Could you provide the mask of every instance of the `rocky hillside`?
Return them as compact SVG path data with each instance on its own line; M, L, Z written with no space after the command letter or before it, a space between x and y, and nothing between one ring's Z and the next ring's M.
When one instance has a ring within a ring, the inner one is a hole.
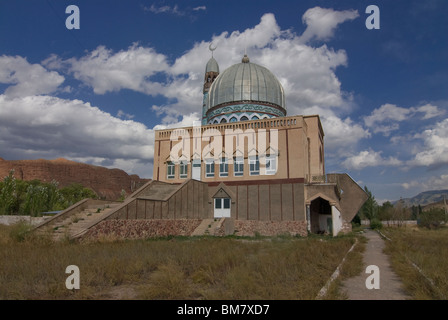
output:
M136 175L128 175L125 171L118 169L113 169L76 162L61 158L53 160L46 160L42 159L34 160L5 160L0 157L0 178L6 177L13 168L16 179L29 181L36 179L45 182L57 181L60 187L64 187L71 184L76 183L80 184L95 191L100 198L108 200L117 200L120 196L123 189L128 195L150 180L142 179Z
M403 207L410 207L414 205L417 206L419 205L424 206L429 204L438 202L443 201L443 199L444 195L448 202L448 190L434 190L430 191L422 192L415 196L411 198L404 198L400 200L403 202ZM394 202L394 204L398 202L399 200Z

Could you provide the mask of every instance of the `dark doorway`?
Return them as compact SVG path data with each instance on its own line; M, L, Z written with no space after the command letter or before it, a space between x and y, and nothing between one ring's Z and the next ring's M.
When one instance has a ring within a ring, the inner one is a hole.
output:
M311 202L310 207L310 224L312 233L321 234L332 234L332 212L330 202L319 197Z

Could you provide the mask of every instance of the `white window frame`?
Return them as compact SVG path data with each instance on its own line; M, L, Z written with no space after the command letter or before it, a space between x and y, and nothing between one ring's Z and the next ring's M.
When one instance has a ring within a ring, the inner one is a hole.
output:
M172 162L167 162L167 179L175 179L175 164Z
M222 177L228 177L228 170L229 172L228 163L228 159L224 157L223 156L220 160L219 165L219 176Z
M205 177L208 178L213 178L215 175L215 166L214 159L206 159L205 162L206 163L205 168Z
M179 176L181 179L185 179L188 178L188 162L186 161L181 161L179 167Z
M260 175L260 171L259 158L258 156L250 156L249 159L249 172L251 176L255 176Z
M277 156L275 155L267 155L265 159L265 171L266 175L275 175L277 172Z
M244 174L244 158L242 157L235 157L234 160L234 176L243 176ZM243 170L240 170L241 169Z

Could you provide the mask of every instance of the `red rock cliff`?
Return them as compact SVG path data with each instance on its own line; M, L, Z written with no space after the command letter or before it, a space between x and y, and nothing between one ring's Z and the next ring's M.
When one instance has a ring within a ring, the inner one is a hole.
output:
M61 158L53 160L46 160L42 159L34 160L13 160L11 161L0 158L0 179L8 175L13 168L16 179L28 181L36 179L45 182L57 181L60 187L64 187L74 183L80 184L95 191L99 197L109 200L117 200L120 196L123 189L128 195L150 180L148 179L142 179L136 175L128 175L125 171L118 169L109 169L104 167L75 162Z

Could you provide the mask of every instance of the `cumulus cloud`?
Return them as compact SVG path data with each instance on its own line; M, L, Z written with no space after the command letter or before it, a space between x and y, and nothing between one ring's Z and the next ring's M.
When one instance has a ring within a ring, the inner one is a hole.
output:
M332 9L328 9L319 7L315 7L307 10L302 17L302 22L307 25L306 29L300 38L303 43L313 39L320 40L329 40L333 35L338 25L346 21L354 20L356 18L360 16L357 10L336 11Z
M97 95L127 89L151 95L160 95L166 98L166 103L159 105L154 105L152 110L162 117L162 123L178 122L181 117L199 111L202 99L202 84L205 65L210 56L208 48L210 41L202 41L194 44L193 48L178 58L170 65L166 56L158 52L153 48L142 47L135 43L127 49L115 52L101 45L83 57L63 60L53 54L42 62L47 68L65 71L92 88ZM304 114L305 110L312 107L343 108L350 104L350 95L341 91L341 84L334 72L338 67L347 65L347 56L344 50L335 50L324 45L316 48L301 43L299 36L288 30L281 30L273 14L266 14L261 17L260 23L243 31L224 32L210 39L219 47L214 53L222 71L240 61L246 46L252 62L262 65L273 71L285 88L288 108L288 114ZM299 66L291 73L291 65ZM160 12L166 9L158 8Z
M340 152L345 153L350 149L350 146L355 146L357 142L364 138L368 138L371 136L369 131L365 129L360 125L353 122L349 117L342 119L334 115L324 115L322 118L322 124L324 128L325 138L325 142L327 150L334 152L342 151Z
M417 152L414 158L408 162L410 165L425 166L435 166L439 165L448 164L448 118L436 123L432 129L428 129L419 134L415 135L414 138L422 140L424 144L421 151Z
M129 120L121 120L81 100L69 100L48 96L30 96L11 99L7 99L4 95L0 95L0 150L7 150L11 153L34 156L51 157L65 156L71 158L124 159L149 163L153 156L154 131L141 123Z
M341 90L341 84L335 73L337 68L347 66L347 53L343 50L335 50L325 45L316 48L302 43L299 36L288 30L281 30L273 14L265 14L257 25L242 31L224 32L215 36L211 40L218 48L214 53L214 57L218 62L221 70L240 62L246 47L251 61L266 67L274 73L282 84L285 90L287 102L288 115L303 114L307 108L317 107L346 109L351 103L351 96ZM173 80L166 86L163 94L170 98L174 102L154 107L158 112L168 114L170 118L197 111L199 101L201 101L203 76L206 62L211 57L208 48L210 41L203 41L195 44L193 48L177 59L170 69ZM291 65L298 66L291 71Z
M101 45L79 58L63 59L53 54L43 61L41 65L31 65L22 57L6 57L0 65L0 82L11 84L0 98L0 148L47 157L51 154L64 155L72 159L84 159L95 164L112 164L127 160L135 168L141 168L142 163L150 164L153 156L154 129L188 126L199 120L202 97L202 85L206 62L211 57L208 47L211 41L219 48L213 53L222 70L240 61L246 47L252 62L265 66L276 75L285 88L289 115L317 113L321 114L326 136L327 146L344 147L370 135L369 131L347 117L341 117L337 112L346 110L351 101L350 95L341 90L341 84L335 73L336 69L349 65L345 50L335 50L325 45L313 47L304 43L302 37L289 30L281 30L273 14L264 14L257 25L242 31L224 32L214 36L210 40L195 43L192 48L171 63L166 55L153 48L142 46L136 43L118 52ZM83 101L36 95L51 93L61 89L64 78L58 72L67 73L91 88L97 95L126 89L154 96L158 95L165 98L165 103L152 106L153 111L162 118L162 124L152 129L132 120L133 116L120 109L115 117ZM322 31L318 32L317 17L307 20L317 39L330 38L338 24L352 19L354 13L333 11L322 17L328 21L322 24ZM39 81L30 81L23 75L27 72L38 75ZM174 8L153 7L160 13ZM12 71L8 58L16 68ZM427 106L428 114L435 111ZM308 38L312 31L306 31ZM14 99L7 101L7 95ZM21 96L13 95L20 91ZM298 67L291 70L291 65Z
M132 90L150 95L157 95L163 92L163 86L161 82L156 80L151 80L150 77L154 76L159 72L164 72L168 70L169 66L164 55L157 53L153 48L145 48L134 44L126 50L122 50L115 53L111 50L103 46L99 46L87 55L79 59L72 58L62 62L65 65L69 65L69 70L74 76L77 79L92 87L95 93L100 94L127 89Z
M406 108L400 107L394 104L387 103L378 108L373 110L369 116L364 117L364 122L366 126L372 129L374 133L381 133L386 136L390 135L391 132L399 129L399 123L417 117L422 120L426 120L440 116L444 114L444 111L439 109L438 107L430 104L422 105L424 106Z
M157 14L164 13L168 13L178 15L182 15L186 14L184 12L179 10L179 8L177 4L172 7L167 5L158 7L154 4L153 4L149 7L144 7L144 10L147 11Z
M302 43L301 38L290 30L281 30L273 14L265 14L260 18L260 23L243 31L224 32L210 39L218 48L214 53L222 71L236 63L240 62L245 48L247 48L251 61L267 67L277 76L285 89L287 101L288 114L303 114L304 110L315 106L329 108L347 108L351 103L351 96L341 90L341 84L335 73L338 67L347 66L347 56L344 50L335 50L326 46L314 47ZM164 116L162 123L177 122L182 116L197 112L202 100L202 84L205 65L210 57L208 47L211 41L202 41L197 43L189 50L170 65L166 56L151 48L144 47L134 44L126 50L116 52L101 46L79 59L75 58L64 60L51 56L43 62L49 68L68 70L74 77L90 87L98 94L128 89L151 95L161 95L167 99L164 104L153 106L153 110ZM345 21L354 13L331 11L330 16L337 16L332 21ZM290 65L298 66L292 72ZM158 7L158 11L169 10ZM323 15L322 19L328 19L328 15ZM330 29L334 31L337 23ZM313 21L318 21L316 16Z
M422 119L424 120L433 118L441 116L445 114L445 111L440 109L439 107L429 104L427 104L422 106L414 108L412 109L417 113L423 113L423 115Z
M412 110L404 108L396 106L397 105L387 103L387 104L382 105L379 109L375 109L371 114L371 115L364 118L365 124L370 127L377 123L381 123L387 120L402 121L406 119Z
M150 7L145 6L144 5L143 10L155 14L171 14L171 15L183 17L184 16L191 16L193 12L205 11L207 7L203 5L194 7L192 8L190 7L182 9L176 4L173 6L166 5L158 6L154 4L153 3Z
M0 57L0 83L11 84L6 90L5 95L11 98L30 95L48 94L56 91L60 85L64 82L65 78L56 72L47 70L39 64L30 64L25 58L18 56L13 57L4 55Z
M121 119L126 119L130 120L134 118L136 116L127 113L120 109L120 111L119 109L116 116Z
M397 166L402 164L402 161L394 157L383 158L381 155L382 151L364 150L355 155L350 156L344 161L342 163L343 166L348 169L359 170L363 169L367 167L386 166Z
M402 187L407 190L414 187L418 187L419 189L423 191L427 190L448 189L448 176L447 174L443 175L443 174L439 176L433 176L421 181L417 180L414 180L407 182L401 184Z

